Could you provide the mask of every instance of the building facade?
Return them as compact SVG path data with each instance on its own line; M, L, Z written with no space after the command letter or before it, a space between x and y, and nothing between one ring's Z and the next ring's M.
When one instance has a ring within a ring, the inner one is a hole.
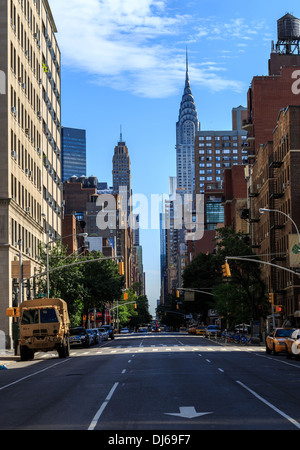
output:
M196 133L195 142L195 194L204 194L205 204L205 230L212 230L216 228L217 224L224 222L223 191L224 171L236 165L242 165L247 163L248 150L247 147L247 133L242 128L242 124L246 117L247 109L241 106L232 109L232 118L233 130L221 131L200 131Z
M5 92L0 95L0 264L0 303L2 312L11 306L17 306L21 300L36 295L32 280L21 287L22 274L12 279L11 262L18 261L22 253L22 259L30 268L26 275L32 275L39 269L39 244L46 243L48 239L61 237L62 194L61 183L61 95L60 52L56 38L57 29L47 0L28 1L0 0L0 69L5 75ZM0 330L5 331L7 348L12 347L12 336L11 321L1 313L0 320Z
M63 182L67 180L74 175L78 177L86 176L86 130L77 129L65 127L62 127L62 180Z
M300 289L299 276L281 269L282 267L293 270L299 268L300 256L293 247L299 244L300 211L299 213L300 190L300 106L290 106L280 111L273 135L273 140L260 147L252 171L252 193L253 197L252 210L252 216L256 218L252 226L252 234L257 254L264 260L271 262L279 267L267 266L262 266L262 277L269 291L274 293L275 304L284 306L281 316L276 319L288 319L294 326L300 310ZM260 209L271 210L262 213Z

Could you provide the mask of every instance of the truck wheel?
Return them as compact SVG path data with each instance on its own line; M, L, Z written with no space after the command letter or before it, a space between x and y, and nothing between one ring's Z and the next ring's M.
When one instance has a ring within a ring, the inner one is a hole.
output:
M25 347L21 346L20 349L20 353L21 361L27 361L28 359L28 354L27 347Z
M26 347L27 346L22 346L21 345L20 350L21 361L25 361L34 359L34 352Z
M68 346L67 339L64 337L63 341L61 345L58 349L58 352L59 358L66 358L68 355Z

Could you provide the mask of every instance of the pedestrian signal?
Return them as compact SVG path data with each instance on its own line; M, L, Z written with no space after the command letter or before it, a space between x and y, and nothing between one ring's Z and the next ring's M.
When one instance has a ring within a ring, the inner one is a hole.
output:
M19 317L19 308L17 307L10 307L12 308L7 308L6 313L7 316L10 317Z

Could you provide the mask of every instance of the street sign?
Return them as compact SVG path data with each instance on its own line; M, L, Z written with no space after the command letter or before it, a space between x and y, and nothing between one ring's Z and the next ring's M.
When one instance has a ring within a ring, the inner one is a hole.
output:
M190 292L186 291L185 293L184 291L184 300L187 301L195 301L195 294L194 292Z
M296 244L295 244L292 249L292 251L294 254L298 254L300 251L300 246Z

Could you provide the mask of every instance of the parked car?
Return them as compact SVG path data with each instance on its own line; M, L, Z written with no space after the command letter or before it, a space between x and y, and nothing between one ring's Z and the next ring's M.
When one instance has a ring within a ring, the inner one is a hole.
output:
M114 330L112 326L110 325L102 325L101 329L102 328L103 328L107 330L108 332L109 337L111 340L114 339Z
M196 329L196 335L200 335L204 336L206 331L206 326L202 325L204 326L198 326Z
M286 352L286 344L287 340L295 329L293 328L275 328L266 338L266 353L269 354L272 352L275 354L282 352Z
M287 339L286 342L286 357L290 359L290 358L294 357L298 359L300 358L300 329L295 329Z
M101 337L97 328L93 328L91 329L87 329L87 332L91 335L92 339L92 344L99 344L101 340Z
M84 347L88 347L91 345L92 339L91 335L90 335L84 327L72 327L74 328L70 328L70 345L80 345Z
M120 332L122 334L128 334L129 333L129 329L127 328L122 328Z
M218 326L214 325L208 325L205 331L205 335L206 337L215 336L220 336L221 334L221 330Z
M196 334L196 327L198 327L194 324L192 325L190 325L187 331L188 331L189 334Z
M105 328L101 327L98 330L102 337L103 342L104 341L107 341L109 337L109 333L108 332Z

